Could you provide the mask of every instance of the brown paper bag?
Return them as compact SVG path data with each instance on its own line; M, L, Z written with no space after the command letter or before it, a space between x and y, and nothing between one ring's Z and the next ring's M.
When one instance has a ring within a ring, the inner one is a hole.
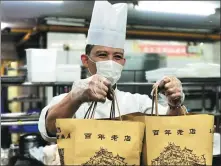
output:
M146 126L142 158L142 165L198 165L212 165L213 150L213 146L214 116L205 114L195 115L173 116L150 116L139 113L135 113L123 117L124 120L130 120L144 122Z
M111 120L75 119L57 119L56 123L57 131L57 142L62 165L140 165L140 159L145 126L144 123L127 121ZM88 118L91 113L91 117L93 117L95 109L90 113L90 108L86 115ZM113 119L114 111L113 101L111 115Z

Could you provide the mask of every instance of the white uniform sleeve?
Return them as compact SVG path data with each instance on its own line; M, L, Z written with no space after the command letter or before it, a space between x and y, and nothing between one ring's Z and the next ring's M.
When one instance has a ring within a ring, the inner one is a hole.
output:
M139 101L139 106L140 112L148 114L151 114L152 105L152 101L148 95L135 94L139 100L138 103ZM166 115L167 113L168 108L167 106L163 106L160 104L158 104L158 111L159 115ZM155 109L154 112L155 114Z
M41 112L38 124L38 128L44 140L51 142L55 142L56 141L56 137L49 137L47 133L45 122L47 113L49 109L50 108L54 105L58 104L67 94L61 94L61 95L54 97L49 104L48 106L47 104L46 108L45 106Z

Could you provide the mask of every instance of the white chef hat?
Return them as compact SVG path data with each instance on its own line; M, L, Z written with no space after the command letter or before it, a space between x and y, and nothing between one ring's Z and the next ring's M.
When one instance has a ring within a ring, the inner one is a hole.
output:
M116 48L120 48L124 49L124 45L126 36L127 13L127 4L125 3L121 3L115 4L113 5L106 1L95 1L90 26L88 32L87 40L87 44L95 45L99 45L109 47Z

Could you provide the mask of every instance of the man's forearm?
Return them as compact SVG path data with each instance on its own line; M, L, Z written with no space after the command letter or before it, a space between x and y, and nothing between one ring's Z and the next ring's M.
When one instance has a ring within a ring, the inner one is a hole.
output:
M82 103L80 101L76 100L73 98L71 98L71 94L69 93L61 102L51 107L48 111L48 113L46 119L46 127L47 131L51 134L55 134L56 132L56 127L55 122L56 124L56 119L63 118L72 118L73 116L76 112Z

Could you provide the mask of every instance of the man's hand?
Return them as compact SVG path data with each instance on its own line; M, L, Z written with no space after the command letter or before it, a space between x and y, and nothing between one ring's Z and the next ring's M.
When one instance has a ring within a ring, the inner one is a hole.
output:
M154 84L154 87L159 86L159 88L163 88L162 89L161 93L165 95L167 97L168 103L169 105L173 107L180 106L180 105L183 101L182 102L183 98L182 85L180 80L173 76L166 76L160 81Z
M48 114L46 118L46 129L51 135L55 135L56 133L56 119L65 118L72 118L83 102L96 101L104 102L106 99L109 88L108 88L111 84L107 79L99 75L94 75L86 79L80 80L74 83L72 87L72 89L69 94L57 104L52 106L48 111Z
M74 83L72 87L71 94L72 98L74 98L82 103L85 102L95 101L100 102L105 102L109 88L111 85L111 84L107 79L100 75L96 74L86 79L80 80Z

